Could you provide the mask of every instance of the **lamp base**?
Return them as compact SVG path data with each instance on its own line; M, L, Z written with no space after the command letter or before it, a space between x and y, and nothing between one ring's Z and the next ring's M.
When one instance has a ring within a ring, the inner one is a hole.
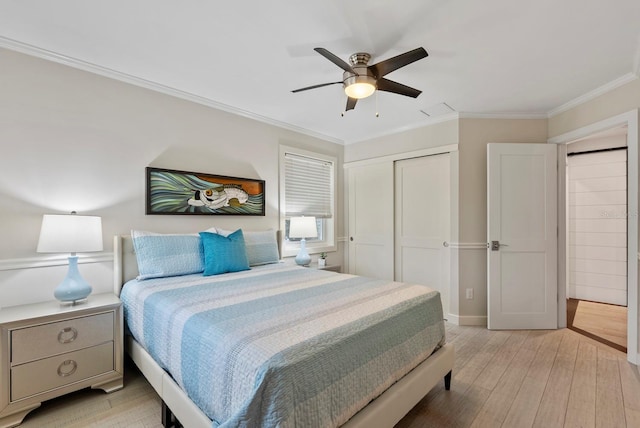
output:
M302 238L300 242L300 249L295 259L295 261L298 265L303 266L307 266L311 263L311 258L308 253L306 249L306 242L305 238Z
M66 276L54 291L54 297L58 300L64 303L75 303L80 300L86 299L92 291L92 287L88 284L80 274L77 266L78 256L71 256L68 258L69 262L69 268Z

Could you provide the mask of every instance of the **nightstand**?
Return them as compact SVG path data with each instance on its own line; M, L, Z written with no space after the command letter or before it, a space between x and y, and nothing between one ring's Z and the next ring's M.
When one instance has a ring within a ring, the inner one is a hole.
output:
M341 265L329 265L321 266L323 267L318 266L317 262L314 262L309 265L310 268L314 268L314 269L331 271L340 273L341 269Z
M121 301L112 293L90 295L86 301L75 305L64 305L57 301L9 307L0 309L0 428L18 426L27 414L46 400L88 387L111 392L123 388L123 319Z

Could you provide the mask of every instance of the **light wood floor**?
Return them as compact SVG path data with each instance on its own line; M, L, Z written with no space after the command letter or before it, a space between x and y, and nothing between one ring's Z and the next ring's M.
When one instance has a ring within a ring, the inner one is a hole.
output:
M447 324L448 340L456 345L456 357L451 390L446 392L440 383L398 424L398 428L437 427L624 427L640 427L640 376L635 367L626 362L626 355L607 346L567 329L552 331L491 331L478 327L463 327ZM126 366L125 389L109 394L97 391L86 390L44 403L42 407L28 415L22 427L160 427L160 401L150 386L134 367Z
M627 307L581 300L577 301L572 299L567 303L573 303L576 307L575 313L572 323L573 328L586 333L595 336L594 338L602 338L605 342L609 342L618 349L626 353L627 339Z

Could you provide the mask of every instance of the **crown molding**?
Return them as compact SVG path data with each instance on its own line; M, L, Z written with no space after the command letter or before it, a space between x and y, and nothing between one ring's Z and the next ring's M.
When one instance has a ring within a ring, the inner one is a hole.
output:
M459 114L461 119L513 119L511 120L520 119L529 120L546 119L548 118L547 113L534 112L532 113L505 113L507 112L499 113L477 113L463 112Z
M638 70L637 70L639 59L637 54L635 64L634 63L635 72L631 72L624 75L595 89L584 94L564 104L553 109L548 112L548 119L573 108L585 103L613 90L626 84L638 79Z
M337 138L286 123L204 97L134 76L98 65L21 42L0 35L0 47L61 64L147 89L223 111L241 116L284 129L337 144L345 144L342 140Z

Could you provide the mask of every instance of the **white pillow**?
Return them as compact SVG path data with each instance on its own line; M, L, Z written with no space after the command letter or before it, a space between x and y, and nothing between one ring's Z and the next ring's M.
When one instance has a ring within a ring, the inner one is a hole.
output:
M280 259L275 231L272 229L262 231L243 231L244 238L248 262L250 266L254 266L274 263L278 263ZM217 233L225 237L234 232L216 228Z

